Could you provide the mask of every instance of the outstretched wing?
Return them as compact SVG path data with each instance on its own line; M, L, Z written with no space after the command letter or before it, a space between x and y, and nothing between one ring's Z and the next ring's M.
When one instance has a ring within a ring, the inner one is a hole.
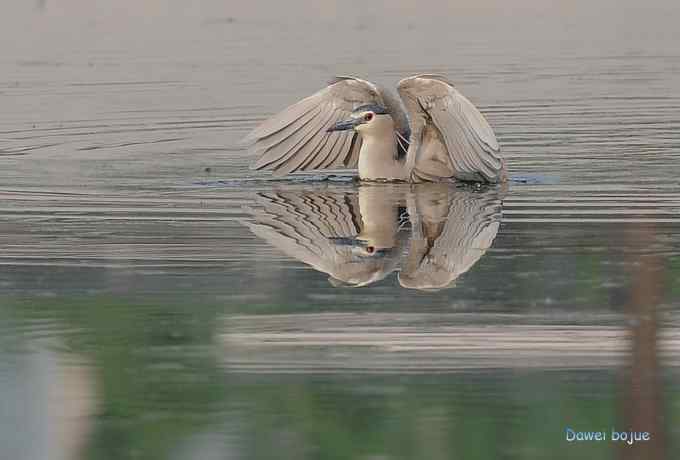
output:
M500 225L502 201L498 190L493 189L480 193L464 190L455 190L444 184L420 184L411 198L408 211L412 229L412 238L407 257L399 274L399 280L402 287L420 289L440 289L449 286L460 276L472 268L491 246L497 234ZM448 187L437 189L438 185Z
M335 266L337 253L333 240L340 238L348 238L356 236L360 231L360 222L357 217L359 213L356 195L352 195L341 193L317 194L310 192L295 193L275 192L258 194L256 208L248 208L254 220L243 221L254 234L275 246L287 255L303 262L323 272L332 273L339 268Z
M362 140L354 130L327 132L336 122L347 119L355 108L368 103L380 104L389 110L399 112L394 115L399 129L408 131L408 124L404 113L398 101L381 88L367 81L352 77L336 77L327 87L287 108L255 128L244 140L254 154L261 155L252 168L273 170L275 175L283 175L300 170L316 170L337 167L356 168Z
M450 177L462 180L482 181L495 183L505 179L504 163L499 154L500 150L499 145L491 128L484 117L471 102L460 93L444 77L433 75L417 75L399 81L398 91L406 107L410 121L411 135L411 143L407 155L407 164L413 180L433 180Z
M396 268L399 260L398 251L365 251L357 237L364 226L357 193L300 191L299 192L275 192L258 194L256 206L248 209L252 219L242 221L254 234L285 254L329 275L332 284L339 285L362 286L380 280Z

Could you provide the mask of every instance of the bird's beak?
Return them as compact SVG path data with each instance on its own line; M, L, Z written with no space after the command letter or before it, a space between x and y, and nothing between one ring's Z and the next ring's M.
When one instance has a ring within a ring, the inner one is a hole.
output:
M366 248L369 244L367 241L356 238L348 237L332 237L328 239L337 246L342 247L362 248ZM375 248L370 256L373 258L384 257L389 254L392 248Z
M327 129L327 132L339 131L352 129L360 123L360 119L351 119L347 120L338 122L333 126Z
M362 241L355 238L345 237L330 237L329 240L333 243L339 246L361 246L366 245L361 242Z

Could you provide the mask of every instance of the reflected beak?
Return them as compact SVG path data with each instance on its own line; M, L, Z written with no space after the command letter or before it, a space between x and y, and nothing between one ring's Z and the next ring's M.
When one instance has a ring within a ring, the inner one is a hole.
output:
M329 240L333 243L339 246L365 246L365 243L355 238L343 237L330 237Z
M340 131L352 129L360 123L360 119L351 119L347 120L338 122L333 126L327 129L327 132Z
M372 248L368 256L367 257L375 258L380 257L384 257L388 255L393 248L376 248L370 245L367 241L360 239L356 238L342 237L332 237L328 239L334 244L338 246L342 246L356 248L361 248L365 249Z

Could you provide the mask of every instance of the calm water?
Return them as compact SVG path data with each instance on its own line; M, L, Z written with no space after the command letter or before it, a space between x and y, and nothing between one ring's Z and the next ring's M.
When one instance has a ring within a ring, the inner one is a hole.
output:
M3 0L0 21L0 458L15 459L577 459L671 459L680 450L680 35L680 8L675 1L579 0L552 5L538 0L437 2L289 1L282 4L159 1ZM345 173L328 180L309 175L281 181L252 171L238 140L267 116L321 87L333 74L356 74L387 85L416 72L444 73L483 111L496 131L513 178L507 188L488 188L354 184ZM613 442L566 442L565 428L583 431L649 431L652 440L629 447Z

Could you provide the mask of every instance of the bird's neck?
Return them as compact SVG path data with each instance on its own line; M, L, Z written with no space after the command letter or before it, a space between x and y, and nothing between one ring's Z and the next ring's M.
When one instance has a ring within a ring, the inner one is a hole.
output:
M388 129L384 129L374 130L370 132L361 133L362 137L362 146L359 154L358 169L360 178L364 180L406 180L404 160L398 159L398 149L393 126Z
M361 231L357 238L363 240L369 245L375 246L377 248L391 248L395 246L399 223L399 217L394 194L386 193L382 187L377 188L369 185L360 187L358 196L362 227Z

